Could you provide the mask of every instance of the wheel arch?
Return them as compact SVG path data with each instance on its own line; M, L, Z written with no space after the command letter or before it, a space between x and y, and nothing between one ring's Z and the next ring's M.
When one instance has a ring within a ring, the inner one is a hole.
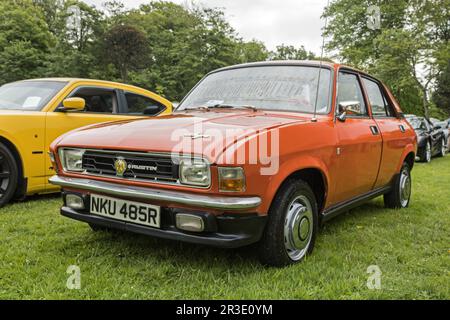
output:
M283 178L278 181L275 189L270 196L271 196L271 200L270 205L271 206L277 194L280 190L289 180L294 179L300 179L306 182L310 186L313 191L316 198L319 213L323 210L326 204L327 197L329 188L329 181L328 176L325 170L319 166L305 166L301 168L297 168L293 170L287 174L283 175ZM271 187L267 188L271 190Z
M410 169L411 171L414 166L415 159L416 155L416 152L415 147L411 144L405 148L405 149L401 157L397 167L397 172L401 172L400 171L404 162L407 162L410 167Z

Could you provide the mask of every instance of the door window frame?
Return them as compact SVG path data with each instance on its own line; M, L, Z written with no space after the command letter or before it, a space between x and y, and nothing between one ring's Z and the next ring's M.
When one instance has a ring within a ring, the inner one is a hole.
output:
M387 97L385 90L380 81L376 79L365 74L361 74L361 79L365 79L374 82L378 87L382 96L383 100L385 104L385 111L386 115L377 115L373 114L372 105L370 101L366 86L365 87L364 81L361 81L363 85L364 89L364 92L367 97L367 100L369 104L370 110L370 112L373 118L383 119L390 118L397 118L394 108ZM392 115L387 115L387 108L389 108Z
M365 105L366 111L366 115L346 115L346 118L353 119L371 119L372 117L371 108L369 108L368 102L368 98L365 91L365 87L363 86L361 77L360 73L351 69L344 68L340 68L337 72L336 86L335 105L334 119L336 123L339 109L338 94L339 96L339 77L340 73L343 73L355 75L358 83L360 87L361 92Z
M165 112L168 108L166 105L151 97L141 94L127 90L119 90L120 92L119 93L121 97L121 106L120 111L118 114L125 116L135 117L138 116L143 116L154 117L159 115ZM158 105L162 107L161 111L156 114L152 115L138 114L132 114L128 113L128 102L126 98L127 93L139 96L153 101Z
M60 108L64 107L63 106L63 102L65 99L73 97L79 90L84 89L96 89L112 91L114 94L116 100L116 104L117 104L116 110L114 110L114 105L112 113L85 111L72 111L69 113L85 114L108 115L116 115L120 114L119 112L122 108L122 101L120 98L120 94L119 89L111 87L107 87L92 85L82 85L75 88L68 94L63 98L59 105L55 108L54 112L61 112Z

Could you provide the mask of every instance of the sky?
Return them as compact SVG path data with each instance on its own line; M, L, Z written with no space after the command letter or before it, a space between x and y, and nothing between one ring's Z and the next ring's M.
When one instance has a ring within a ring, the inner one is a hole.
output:
M264 42L267 48L273 50L276 46L282 44L298 46L302 45L308 50L320 55L322 42L321 37L321 31L325 22L321 17L323 10L327 3L327 0L213 0L195 0L194 2L209 7L219 8L223 10L229 23L244 40L250 40L255 39ZM126 8L134 8L151 0L122 0ZM100 6L105 0L82 0L87 3ZM180 4L185 4L187 0L173 0L171 1Z

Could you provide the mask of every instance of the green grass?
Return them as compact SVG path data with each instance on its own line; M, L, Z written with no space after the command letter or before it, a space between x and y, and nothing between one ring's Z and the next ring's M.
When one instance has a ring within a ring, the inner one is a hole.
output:
M314 252L303 263L282 269L266 268L259 265L254 249L225 250L161 240L125 233L92 232L86 224L67 219L59 215L60 198L56 197L36 197L26 202L13 204L0 210L0 299L259 299L450 299L450 156L443 159L434 159L431 164L416 164L413 173L413 195L410 208L403 210L384 209L381 197L339 217L325 225L320 232ZM369 290L366 285L368 265L378 265L382 272L381 290ZM81 267L81 290L70 290L66 288L67 277L66 270L70 264Z

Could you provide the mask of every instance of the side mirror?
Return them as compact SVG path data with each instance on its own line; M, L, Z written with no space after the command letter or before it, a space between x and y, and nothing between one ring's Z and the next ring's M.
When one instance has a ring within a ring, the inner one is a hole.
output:
M161 110L162 109L158 106L150 106L145 109L144 108L143 114L146 115L152 116L158 114Z
M73 97L72 98L68 98L63 101L63 107L62 111L82 111L85 109L85 105L86 105L85 101L83 98Z
M361 114L361 106L359 102L360 101L344 101L339 103L338 108L338 112L337 119L343 122L346 120L347 114Z

